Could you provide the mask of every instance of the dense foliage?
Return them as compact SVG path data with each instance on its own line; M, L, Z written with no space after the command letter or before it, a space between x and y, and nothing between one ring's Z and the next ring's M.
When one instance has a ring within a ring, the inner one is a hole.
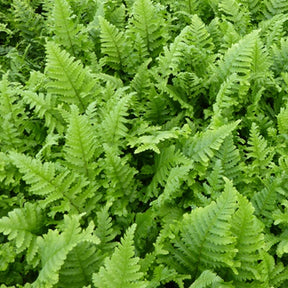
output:
M176 287L185 288L225 287L236 288L288 288L288 3L284 0L122 0L2 0L0 4L0 243L0 287L59 288L63 287L130 288Z

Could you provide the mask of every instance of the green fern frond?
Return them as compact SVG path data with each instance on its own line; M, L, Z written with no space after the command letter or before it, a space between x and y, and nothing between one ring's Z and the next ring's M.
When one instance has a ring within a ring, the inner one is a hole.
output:
M127 207L128 203L134 199L136 195L134 193L136 189L135 181L134 177L137 173L137 170L133 167L130 166L127 162L127 157L123 158L119 157L119 156L115 150L107 145L104 145L105 155L106 156L103 162L103 168L107 177L108 181L107 180L108 189L106 197L107 197L107 201L117 201L118 204L114 205L117 213L123 214L127 214Z
M89 189L83 193L82 189L88 184L84 179L64 168L56 166L51 162L42 163L39 159L34 159L26 155L14 152L11 152L9 156L15 166L19 169L22 174L24 174L23 179L26 183L30 185L29 190L32 194L38 195L44 199L39 202L39 205L44 208L56 201L60 201L59 205L52 208L52 211L56 212L73 210L79 213L82 205L84 205L86 199L90 197L89 194L90 193Z
M57 288L64 288L68 287L75 288L83 287L86 285L92 284L92 274L96 272L99 268L101 262L100 261L101 257L97 253L96 249L96 245L92 244L88 242L81 242L71 250L68 254L63 266L59 272L59 281L57 284Z
M263 257L263 260L261 264L260 263L262 270L262 282L263 282L269 287L284 287L282 284L286 282L288 279L288 268L284 266L282 262L275 264L275 261L273 257L267 253L265 253Z
M152 131L155 132L151 135L136 136L138 137L136 138L131 138L129 142L129 146L133 147L137 147L137 148L134 153L140 153L149 150L151 150L158 154L160 154L160 150L158 146L157 145L166 140L171 139L177 139L180 135L185 133L185 131L181 131L181 130L176 128L166 131Z
M147 195L145 196L147 200L153 195L158 197L159 191L158 185L159 186L165 187L166 182L170 172L172 168L179 164L180 165L184 163L187 163L187 160L181 152L176 150L175 146L171 145L170 146L162 149L161 150L160 154L156 154L155 156L155 160L154 173L152 180L148 186L147 187Z
M255 209L255 215L259 218L268 226L272 225L273 220L272 215L276 208L276 204L279 200L280 195L283 193L281 187L281 183L280 179L271 178L271 180L264 181L264 183L265 187L260 191L254 194L251 200L252 203Z
M281 38L279 48L277 44L272 45L272 53L273 69L277 74L275 75L279 75L288 71L288 55L287 57L288 49L288 39L286 38Z
M37 204L26 203L23 208L17 208L9 212L7 217L2 217L0 220L0 232L8 236L9 241L15 240L16 253L20 254L23 250L28 249L26 254L26 258L27 262L31 264L36 265L38 261L35 257L38 249L36 242L37 238L41 233L44 225L44 219L43 212Z
M83 67L82 63L69 55L65 50L61 50L59 46L51 41L46 44L46 48L47 58L46 73L49 79L47 86L48 93L58 96L58 101L70 104L74 104L79 106L81 112L83 112L87 106L87 100L95 84L94 80L88 70Z
M99 211L96 213L97 219L97 223L95 231L95 235L100 239L100 245L99 243L98 248L102 251L104 255L106 255L105 253L109 252L113 249L115 248L116 243L111 241L115 239L117 232L113 229L112 224L112 219L109 214L109 209L111 205L111 203L109 203Z
M253 164L252 162L253 167L257 167L258 170L265 169L270 162L274 154L271 148L269 148L267 142L263 136L259 133L259 129L257 125L253 122L252 124L249 137L247 151L247 159L253 158Z
M278 114L277 118L278 130L280 134L288 134L288 111L287 107L284 108L282 107L279 114Z
M54 108L55 106L54 100L51 94L43 95L45 94L41 93L38 94L34 92L30 91L24 91L20 93L23 97L23 99L30 107L32 109L34 108L35 113L39 116L40 119L44 119L45 121L45 125L48 129L48 133L52 133L55 129L61 134L63 133L64 129L64 124L58 111Z
M232 135L226 138L218 151L216 151L215 155L215 159L219 159L221 161L223 169L223 176L227 177L228 179L233 180L233 183L237 183L241 175L239 164L241 160L240 153L236 146L235 147Z
M101 35L100 33L101 41L101 53L105 56L100 60L105 64L116 70L122 70L126 64L126 60L127 56L126 51L126 41L123 32L119 31L114 25L110 23L105 19L99 15L99 21L101 29Z
M95 156L96 146L96 141L93 129L89 122L88 118L84 115L79 115L79 111L76 105L71 105L71 115L69 124L66 136L66 142L64 148L64 156L66 161L68 162L72 169L75 169L79 172L86 176L89 180L93 181L95 174L92 172L96 169L92 163L93 157Z
M188 141L184 148L184 154L193 159L197 162L199 162L206 167L207 167L211 158L213 158L217 150L219 150L225 139L227 137L234 131L240 122L238 119L238 121L215 128L211 128L207 130L200 134L196 134L193 138L192 142Z
M180 224L180 235L173 240L174 244L174 248L170 251L172 256L170 265L174 266L177 271L185 274L198 275L202 272L208 269L233 269L237 266L235 261L233 261L237 251L235 248L236 239L231 232L231 221L236 208L236 191L231 182L227 180L223 194L214 202L203 208L197 208L189 214L184 214L184 217Z
M29 1L25 0L14 0L12 5L13 9L14 23L15 27L19 30L21 34L28 43L33 43L33 41L40 41L41 31L45 30L44 21L43 17L39 14L35 13L34 9Z
M243 3L238 3L238 1L220 0L219 5L218 3L219 10L222 14L221 15L222 18L229 21L234 24L235 28L235 29L239 31L241 35L245 35L245 34L249 27L250 21L249 12L246 5L240 5Z
M51 28L50 28L55 35L54 40L56 43L62 45L72 56L76 57L80 53L80 49L84 47L88 50L89 49L89 45L84 33L81 31L85 31L84 30L81 24L76 24L74 18L75 20L75 15L74 15L70 5L69 1L63 0L56 0L51 2L52 7L48 20L51 24Z
M106 258L104 267L101 267L98 273L93 275L93 283L95 287L100 288L121 288L125 287L130 288L143 288L147 286L146 282L142 280L144 275L140 271L139 258L134 256L134 250L133 239L136 227L135 224L128 228L124 236L121 240L121 244L119 244L110 258Z
M282 38L283 37L285 36L285 32L284 27L285 23L288 19L288 18L287 14L277 14L270 18L259 23L259 28L261 29L260 34L264 36L264 40L267 48L270 49L272 48L273 44L278 44Z
M224 171L222 163L223 162L219 159L218 159L213 163L212 167L212 171L209 171L208 173L207 180L208 184L204 183L204 185L203 185L206 192L211 198L211 199L215 200L215 196L217 197L219 196L219 192L223 189L224 185L223 174L224 176Z
M242 263L241 264L237 271L239 273L232 275L236 282L235 284L239 281L240 283L252 280L261 280L261 272L259 269L259 263L262 259L262 254L264 251L264 240L263 229L264 225L253 215L254 209L251 203L245 198L239 194L238 197L239 208L235 213L232 218L232 222L231 231L237 238L236 244L236 248L238 251L235 257L234 261Z
M158 50L162 47L166 40L165 37L164 23L163 17L160 13L155 6L152 1L148 0L135 0L133 7L133 21L132 19L133 28L131 28L137 36L138 33L143 40L145 47L152 57L158 54Z
M288 11L288 5L287 1L283 0L265 0L264 2L265 10L263 11L265 16L268 18L269 18L272 16L279 14L286 14Z
M129 115L128 113L128 109L131 104L132 94L123 95L125 90L120 88L114 95L107 103L105 107L102 111L103 118L102 122L100 126L101 131L99 131L101 135L102 141L107 144L115 147L120 146L121 141L119 141L127 136L128 130L125 124L129 121L125 118Z
M34 283L33 282L34 287L45 287L49 288L54 286L59 280L59 272L66 260L69 252L71 252L79 243L88 242L98 244L99 240L93 233L94 225L89 225L85 230L80 228L80 223L79 225L80 218L84 215L80 215L68 216L64 214L64 221L62 227L62 231L61 235L58 230L49 230L47 234L40 238L38 238L39 252L41 260L42 268L39 273L38 277Z
M182 183L184 182L188 175L190 170L194 168L193 167L192 163L189 165L185 165L173 167L169 172L168 175L164 189L163 193L161 193L157 199L153 202L151 203L155 204L155 209L159 209L156 207L162 206L175 200L175 198L181 197L182 193L180 188Z
M256 30L251 32L251 33L244 36L239 42L234 44L231 48L228 49L224 56L222 60L220 60L219 65L215 72L216 78L224 82L230 74L236 73L238 77L239 81L247 81L250 76L254 50L258 37L259 31Z
M201 274L193 283L189 288L206 288L211 287L215 288L226 287L234 287L231 285L220 285L225 281L215 273L210 270L206 270L201 273Z

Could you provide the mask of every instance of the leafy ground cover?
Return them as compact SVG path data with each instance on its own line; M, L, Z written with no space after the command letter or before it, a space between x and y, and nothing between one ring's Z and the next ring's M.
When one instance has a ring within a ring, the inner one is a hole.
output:
M288 286L288 120L287 95L288 73L288 2L284 0L161 0L157 1L145 0L48 0L2 0L0 4L0 232L0 287L45 287L150 288L159 287L202 288L208 287L253 288L283 288Z

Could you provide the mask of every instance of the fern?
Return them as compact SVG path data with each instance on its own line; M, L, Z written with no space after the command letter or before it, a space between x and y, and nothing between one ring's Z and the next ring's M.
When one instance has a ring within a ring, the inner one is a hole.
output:
M104 146L105 154L105 158L103 163L106 175L108 179L107 184L108 184L107 197L107 201L112 201L118 203L115 208L117 213L122 214L127 214L127 205L134 199L133 193L135 190L136 185L134 178L135 174L137 174L137 170L127 164L127 158L121 158L116 154L114 149L106 145Z
M112 287L117 288L127 287L139 288L146 287L146 283L142 280L143 278L143 273L139 271L140 269L139 258L134 256L133 237L136 227L136 225L132 225L131 227L127 229L125 236L121 240L121 244L119 244L110 258L106 258L105 263L105 267L101 267L99 272L93 275L93 284L98 288L108 288Z
M120 140L126 137L128 133L128 129L125 124L128 122L126 118L129 114L128 115L129 102L132 98L132 93L124 96L123 94L125 90L119 89L115 95L107 103L105 108L102 111L103 119L102 117L102 122L100 126L102 136L101 137L103 142L109 145L114 146L122 146Z
M69 173L68 169L59 169L59 167L55 167L54 163L48 162L42 164L40 160L29 157L15 152L10 152L10 158L24 176L23 177L27 184L31 185L29 189L30 193L41 197L45 197L45 199L41 200L39 204L44 208L52 203L61 200L55 207L55 213L58 211L68 211L71 209L75 211L80 212L82 206L89 195L85 194L90 193L88 189L87 193L81 194L82 190L87 184L84 179L74 174ZM56 170L59 173L56 177Z
M75 288L79 287L83 287L86 285L92 284L92 274L97 271L101 263L99 259L101 259L100 254L98 257L96 250L96 246L88 242L80 242L68 254L63 266L59 272L59 280L56 287L63 288L68 286Z
M235 214L233 215L232 220L232 232L237 238L237 242L236 246L237 252L235 259L235 261L241 263L239 268L237 268L238 273L233 276L235 280L235 284L239 281L240 283L245 281L254 279L261 280L261 271L258 263L262 260L262 254L264 251L264 235L262 234L263 226L261 222L253 215L254 210L251 204L247 199L239 195L238 198L239 207Z
M198 208L189 214L185 214L183 219L180 224L180 235L175 238L173 251L171 249L172 260L170 263L178 272L195 275L195 276L209 268L214 269L225 269L229 268L233 269L237 266L233 260L236 254L235 244L236 240L231 231L231 220L236 208L236 191L230 182L226 182L224 193L214 202L204 208Z
M267 142L261 134L259 133L257 125L254 123L252 123L249 140L248 139L248 143L247 152L248 150L247 159L252 158L253 160L253 164L252 162L253 169L260 169L258 170L264 169L268 166L273 156L273 152L268 146Z
M37 257L35 257L38 249L37 242L37 238L41 233L43 229L44 225L44 221L43 212L36 204L26 203L23 208L17 208L12 211L8 213L8 217L2 217L0 220L0 232L8 236L8 240L12 241L13 240L15 241L16 253L18 254L22 252L27 248L27 252L26 256L27 262L36 266L38 261Z
M83 115L79 115L79 112L77 106L71 106L71 116L69 125L66 136L66 144L64 148L65 156L66 161L70 164L71 168L77 170L82 174L86 176L89 180L93 181L95 175L94 171L96 166L92 164L93 157L95 156L96 148L95 144L96 140L94 136L94 131L89 123L88 119Z
M101 50L102 54L107 56L102 58L102 63L107 65L116 70L122 70L126 63L127 54L125 53L126 49L124 34L118 30L115 26L102 17L99 16L99 21L101 29Z
M287 13L288 9L288 3L284 0L265 0L264 3L265 8L264 13L265 14L267 18L278 14L283 14Z
M207 167L211 158L214 156L216 151L220 148L226 137L228 137L232 131L236 128L240 121L236 121L236 122L229 124L218 127L220 128L209 129L200 134L195 135L192 143L188 141L185 148L185 155L193 158L195 162L200 162L202 165Z
M161 19L159 13L156 9L157 9L150 0L135 0L133 7L133 18L132 22L134 27L132 28L135 34L139 34L143 42L144 47L146 48L149 54L153 57L161 48L165 42L165 33L164 29L163 29L165 25L163 19Z
M95 85L94 81L88 70L84 68L80 61L75 61L75 58L70 56L66 51L60 49L58 45L52 42L48 42L46 46L47 60L46 73L50 81L48 81L47 85L47 89L49 93L53 94L58 97L58 101L61 102L78 105L81 112L83 112L87 106L87 99L92 91L92 90Z
M55 35L54 39L56 43L62 45L71 55L75 57L79 54L82 47L87 46L85 47L88 51L89 47L89 43L87 40L87 36L84 32L84 27L80 24L75 23L75 16L72 11L69 1L63 0L57 0L52 2L48 5L53 5L49 14L49 19L47 20L51 22L51 30Z
M231 284L231 286L228 284L226 285L222 282L224 282L218 275L213 272L209 270L205 270L207 271L203 271L201 274L194 282L189 288L198 288L213 287L218 288L216 287L233 287Z
M99 240L93 233L93 225L89 225L86 230L81 230L79 222L81 215L73 216L69 216L71 217L65 215L62 230L64 231L60 234L59 232L51 230L41 238L38 239L39 251L41 260L42 268L36 281L33 283L34 287L51 287L59 281L59 272L67 257L69 252L73 250L79 243L85 243L85 241L97 244ZM74 282L78 281L77 280L77 274L73 276Z

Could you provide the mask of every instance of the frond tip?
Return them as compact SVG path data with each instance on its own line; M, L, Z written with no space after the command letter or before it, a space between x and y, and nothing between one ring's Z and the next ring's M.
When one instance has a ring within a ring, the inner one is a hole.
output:
M110 259L106 257L105 266L101 267L99 272L93 276L93 282L96 288L124 288L143 288L147 286L143 280L143 273L139 271L140 269L139 258L134 256L134 250L133 239L136 227L134 223L127 231L125 235L121 240L121 242L115 250Z

